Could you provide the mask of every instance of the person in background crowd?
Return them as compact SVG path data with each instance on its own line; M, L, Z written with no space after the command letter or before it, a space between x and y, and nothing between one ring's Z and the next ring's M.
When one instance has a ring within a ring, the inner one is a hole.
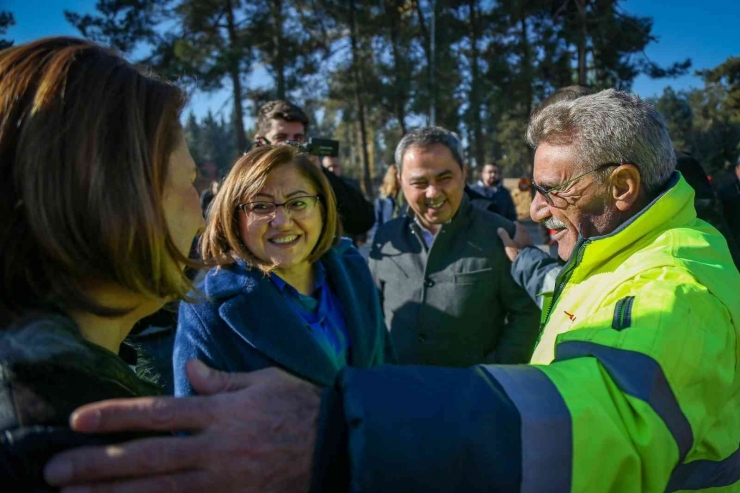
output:
M207 217L207 211L210 204L215 196L218 192L219 188L219 181L213 180L208 188L204 190L201 194L200 199L200 203L202 211L204 217Z
M733 268L726 242L717 231L695 217L692 190L674 169L675 157L665 123L648 103L624 93L611 90L547 107L529 124L528 139L536 148L533 177L539 190L531 210L534 219L557 218L560 255L571 260L547 318L534 365L486 365L460 369L384 365L371 369L345 368L320 399L316 387L277 369L227 375L192 363L191 378L207 396L183 399L135 399L98 403L77 411L73 428L99 434L125 430L190 430L196 436L139 440L117 446L66 451L47 466L46 475L56 484L106 483L87 491L212 491L269 492L320 491L467 491L734 491L738 484L740 380L737 369L740 352L740 274Z
M539 310L513 281L509 272L511 267L496 233L498 227L514 228L508 220L473 207L464 192L466 170L459 141L453 133L439 127L425 127L406 134L397 146L398 178L409 207L408 213L381 225L376 232L369 262L381 296L386 322L401 363L462 367L485 362L520 363L528 361L539 332Z
M113 51L87 41L70 38L48 38L0 51L0 170L7 179L0 181L2 257L0 304L0 480L4 492L52 491L43 483L42 468L51 454L67 448L119 440L136 434L96 438L75 434L67 425L74 408L97 400L160 394L160 387L138 378L128 365L135 361L135 352L122 342L136 321L156 311L169 299L183 297L191 287L183 272L192 240L204 224L195 187L196 168L184 140L179 118L186 97L180 89L132 66Z
M276 365L319 385L330 386L339 370L349 364L360 367L368 367L394 361L378 297L366 262L346 239L339 240L339 224L334 196L325 175L291 145L255 147L235 163L213 205L211 217L201 240L201 252L206 263L214 265L199 288L206 297L190 303L181 303L174 355L175 395L194 394L186 373L186 361L195 358L215 368L230 372L255 370Z
M736 244L740 246L740 161L734 166L732 180L720 189L718 194L729 230Z
M501 182L502 178L499 167L496 163L487 163L482 167L480 180L474 185L471 188L494 202L496 205L500 214L511 221L515 221L517 217L516 209L510 193Z
M338 156L324 156L321 160L322 167L327 171L338 177L346 183L356 190L361 192L362 190L358 180L348 177L343 174L342 167Z
M309 124L309 119L303 110L294 104L283 100L275 100L267 103L260 108L257 117L257 133L254 140L265 138L270 143L274 144L287 141L302 143L306 141ZM374 212L372 204L367 201L360 190L352 186L340 177L322 167L334 193L337 201L338 212L344 233L354 237L363 235L369 231L374 222Z
M323 168L332 173L336 176L341 177L342 175L342 169L341 164L337 156L323 156L321 163Z
M374 238L374 234L377 229L385 223L397 217L406 210L406 204L397 175L398 171L396 165L390 165L386 171L383 180L379 189L379 195L375 202L375 209L376 219L375 224L369 235L370 239Z

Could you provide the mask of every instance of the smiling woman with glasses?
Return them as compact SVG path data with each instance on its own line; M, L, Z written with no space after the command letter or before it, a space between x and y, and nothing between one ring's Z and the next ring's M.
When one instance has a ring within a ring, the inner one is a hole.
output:
M254 148L237 161L213 202L207 227L200 244L204 260L213 266L202 285L196 302L181 304L174 358L176 396L194 393L185 374L185 363L195 357L215 368L227 371L251 371L276 365L321 385L330 385L338 371L347 364L366 367L393 361L376 289L365 261L348 240L339 240L339 225L335 197L324 174L292 145L263 145Z

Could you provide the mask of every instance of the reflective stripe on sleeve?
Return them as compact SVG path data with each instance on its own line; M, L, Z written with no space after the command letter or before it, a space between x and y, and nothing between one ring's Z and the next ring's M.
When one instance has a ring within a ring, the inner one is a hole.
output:
M645 402L660 416L674 438L679 450L679 464L684 460L693 445L693 433L689 422L681 409L671 388L658 362L645 354L630 350L620 349L584 341L565 341L556 346L555 362L576 358L592 356L602 364L621 391Z
M727 486L732 485L740 481L740 448L731 455L722 461L699 460L677 466L672 473L666 492L671 492L685 490L697 490Z
M562 397L550 379L538 368L526 365L494 365L481 367L497 380L519 411L521 420L522 468L521 493L540 493L544 491L570 491L572 482L572 425L570 413Z

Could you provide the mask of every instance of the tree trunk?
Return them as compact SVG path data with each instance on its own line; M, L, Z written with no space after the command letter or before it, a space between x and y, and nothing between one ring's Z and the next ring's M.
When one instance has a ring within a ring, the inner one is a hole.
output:
M284 46L282 33L283 27L283 13L282 0L271 0L270 4L271 16L273 20L272 33L273 55L273 69L275 73L276 95L277 99L286 99L287 87L286 89Z
M427 61L427 72L428 78L427 83L428 91L428 95L430 99L430 124L434 124L436 110L435 95L436 88L434 86L434 54L432 48L432 36L427 29L423 13L421 7L421 0L415 2L418 20L423 40L422 44L424 49ZM435 8L435 0L430 0L430 4Z
M588 37L586 19L586 0L575 0L578 12L581 30L581 36L578 43L578 84L582 86L588 86L587 73L587 35Z
M523 99L525 113L523 121L528 122L533 109L533 86L534 81L532 61L530 46L528 36L528 25L525 11L521 12L520 23L522 47L522 71L525 81ZM531 174L533 167L534 151L530 146L526 146L526 156L527 162L522 164L527 173Z
M359 64L359 58L357 38L358 36L355 11L355 0L350 0L349 5L350 35L352 58L352 70L353 88L355 103L357 109L360 128L362 165L363 170L362 181L363 190L366 195L371 195L372 187L370 172L369 159L367 145L367 134L364 103L361 95L362 91Z
M395 73L396 77L394 87L394 93L395 99L394 104L394 108L399 125L403 136L407 131L405 120L406 114L405 110L407 95L405 89L405 83L401 82L408 76L404 71L402 65L402 59L399 48L400 38L400 14L399 9L401 5L400 0L387 0L385 4L386 9L386 13L390 20L390 28L391 42Z
M239 60L232 60L229 69L229 74L232 81L234 106L234 118L235 122L234 127L237 150L239 154L246 151L247 147L247 143L246 134L244 126L244 116L242 104L242 90L240 76ZM226 6L227 28L230 47L234 47L238 43L235 24L233 8L231 0L226 0Z
M474 153L475 163L478 167L483 166L485 158L485 143L483 137L481 115L480 90L479 59L478 41L480 37L480 24L479 13L476 8L476 4L477 0L469 0L471 31L470 39L471 47L471 61L470 59L471 74L470 109L472 118L474 142Z

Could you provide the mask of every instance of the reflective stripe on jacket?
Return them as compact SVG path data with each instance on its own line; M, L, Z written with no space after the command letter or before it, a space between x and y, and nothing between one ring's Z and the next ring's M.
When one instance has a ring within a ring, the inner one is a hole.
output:
M366 370L346 369L340 376L335 393L347 432L352 492L468 491L577 492L662 492L708 490L715 492L740 492L740 336L740 278L723 237L711 226L695 217L692 188L676 173L664 192L636 216L609 235L580 241L570 261L559 274L545 328L531 365L485 365L466 369L384 366Z
M692 189L677 172L667 189L641 213L607 236L580 240L557 280L553 300L545 316L545 329L531 362L540 366L524 370L489 367L491 374L500 382L518 408L522 419L523 491L554 491L553 484L574 491L677 491L717 487L719 491L740 491L740 376L738 366L740 355L740 275L734 266L725 240L713 227L695 217ZM563 468L544 467L553 463L563 464Z

